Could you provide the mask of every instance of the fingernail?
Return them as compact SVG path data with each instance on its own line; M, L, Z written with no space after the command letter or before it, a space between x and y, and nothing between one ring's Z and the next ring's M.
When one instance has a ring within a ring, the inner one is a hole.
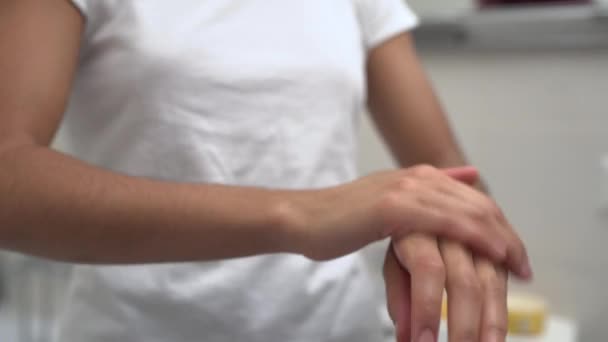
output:
M435 342L435 337L433 333L430 329L426 329L428 330L423 331L418 340L418 342Z
M530 264L527 262L525 262L522 267L521 271L523 276L527 279L531 279L533 275L533 273Z

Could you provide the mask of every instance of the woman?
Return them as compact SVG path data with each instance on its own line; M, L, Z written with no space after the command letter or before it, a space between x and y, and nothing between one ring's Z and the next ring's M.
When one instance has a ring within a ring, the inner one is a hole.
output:
M386 271L391 313L401 337L430 342L436 338L442 288L455 295L450 310L452 338L504 339L504 273L502 263L522 277L531 275L524 247L490 199L460 181L475 183L478 177L470 167L445 170L415 164L429 163L438 167L457 166L465 163L419 65L407 32L417 23L413 14L398 0L219 0L215 1L57 0L9 0L0 4L0 69L4 70L0 86L0 241L3 248L71 262L114 266L78 266L56 340L61 342L154 341L371 341L380 339L370 279L355 251L374 241L391 236L394 248L389 250ZM356 179L354 128L368 96L375 121L404 168ZM47 146L60 126L71 156L52 151ZM502 290L481 292L480 286ZM468 248L480 254L473 259Z

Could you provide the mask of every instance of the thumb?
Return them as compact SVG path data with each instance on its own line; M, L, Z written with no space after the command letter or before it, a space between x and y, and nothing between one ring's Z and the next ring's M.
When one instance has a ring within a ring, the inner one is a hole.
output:
M384 273L388 312L395 326L395 333L397 337L397 342L404 342L409 341L411 333L411 312L410 308L411 304L411 282L410 275L407 270L402 267L397 258L392 245L389 245L384 264Z
M477 168L470 166L465 166L461 167L451 168L446 168L442 170L445 174L451 177L456 180L460 181L469 185L473 185L479 181L480 177Z

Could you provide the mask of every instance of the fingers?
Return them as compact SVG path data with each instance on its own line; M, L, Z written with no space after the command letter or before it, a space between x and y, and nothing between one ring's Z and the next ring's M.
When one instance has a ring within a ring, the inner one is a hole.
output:
M388 205L390 213L394 217L390 219L392 225L403 229L391 235L397 239L412 233L422 233L452 239L470 246L478 252L489 257L496 262L501 263L506 259L507 245L504 240L503 234L499 232L497 227L490 226L476 217L481 216L470 209L472 205L465 200L455 199L443 193L437 192L424 193L424 197L412 200L404 196L396 196L390 200L394 202ZM414 186L409 191L421 191Z
M411 319L410 306L411 302L410 291L410 275L399 263L397 259L392 245L389 245L386 255L383 269L385 284L388 310L389 315L395 325L395 329L397 338L397 342L407 342L411 334L410 323Z
M510 247L507 252L507 259L506 261L510 268L512 268L520 278L529 279L532 277L532 272L528 256L525 248L519 249L514 249ZM502 229L505 238L509 241L514 241L514 245L519 245L523 246L523 242L519 238L511 225L506 219L500 208L490 199L486 195L485 201L490 201L490 208L495 214L493 217L499 225L507 229ZM458 168L450 168L441 170L448 176L469 186L473 185L480 180L476 169L472 167L460 167Z
M406 170L395 191L385 198L394 219L393 226L400 227L402 235L415 232L445 237L468 245L476 251L487 256L497 263L507 262L508 269L524 279L531 277L531 270L524 245L493 200L471 187L453 179L444 172L428 166L419 166ZM470 168L449 170L447 174L474 174Z
M507 294L507 275L504 269L495 266L486 259L480 258L475 258L475 265L477 272L483 291L483 304L480 336L484 342L505 342L507 333L508 325Z
M507 305L506 301L507 281L507 274L504 269L495 267L489 260L482 258L473 258L467 248L455 242L443 241L438 246L434 238L418 234L414 234L394 242L387 252L384 268L389 313L396 326L398 342L409 341L419 342L436 341L440 317L444 283L450 299L448 308L449 342L477 341L492 342L505 342L507 328Z
M445 267L435 238L419 234L415 234L393 242L393 247L400 263L409 271L411 278L411 342L434 342L437 338L441 315L441 306L445 281Z
M490 229L495 229L506 243L506 257L505 261L510 269L519 277L525 279L530 279L532 275L529 259L523 243L495 201L490 198L486 195L463 183L461 186L467 187L468 192L461 188L460 194L465 194L463 198L469 206L469 211L472 218L477 220L479 224L485 225ZM462 173L465 171L458 171Z
M531 270L525 247L523 243L507 220L496 202L487 196L468 185L461 183L448 188L444 188L443 191L450 193L461 198L468 214L468 216L476 226L480 226L496 232L501 240L505 243L505 261L510 269L520 278L528 279L531 275Z
M447 269L447 274L446 287L449 301L448 308L448 333L450 342L462 342L479 341L479 329L481 320L483 298L481 285L477 275L475 265L472 257L469 251L461 245L450 241L445 241L441 240L440 245L441 254Z
M511 270L516 270L515 273L518 277L524 280L528 280L532 279L533 275L529 257L525 248L512 248L508 248L506 260L506 266ZM498 221L501 222L504 227L508 227L504 231L506 238L512 241L516 241L514 245L519 245L523 246L523 242L519 237L500 209L499 208L498 217Z

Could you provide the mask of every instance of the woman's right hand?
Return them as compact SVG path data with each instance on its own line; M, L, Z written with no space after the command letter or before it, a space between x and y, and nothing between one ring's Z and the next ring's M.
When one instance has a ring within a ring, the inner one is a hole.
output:
M398 239L413 233L421 233L457 241L497 263L505 263L508 269L524 279L532 274L525 247L494 201L480 192L462 183L469 183L479 175L474 167L466 167L442 170L424 165L404 169L376 173L346 184L326 189L300 192L282 209L291 214L288 226L292 228L291 249L315 260L327 260L351 253L375 241L390 237Z

